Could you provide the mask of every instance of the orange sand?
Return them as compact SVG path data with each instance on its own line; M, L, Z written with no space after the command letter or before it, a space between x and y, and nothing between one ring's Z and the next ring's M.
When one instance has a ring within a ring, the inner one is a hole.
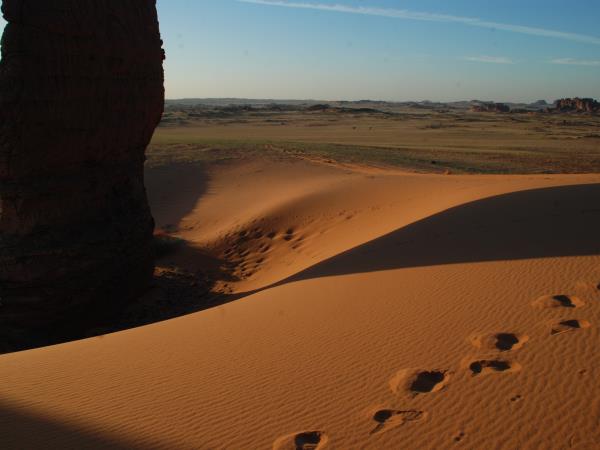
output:
M368 449L551 449L600 447L600 289L600 176L461 176L427 175L345 167L301 161L255 161L201 168L181 165L148 171L148 187L156 222L189 242L185 249L170 258L187 268L200 267L207 254L232 266L233 279L216 286L237 300L209 310L125 332L0 357L0 448L31 448Z

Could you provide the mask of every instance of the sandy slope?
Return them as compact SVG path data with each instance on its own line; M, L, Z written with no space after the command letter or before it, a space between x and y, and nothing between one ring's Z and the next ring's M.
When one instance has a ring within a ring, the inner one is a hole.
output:
M218 287L239 299L212 309L162 323L92 339L0 357L0 434L3 448L86 448L121 447L227 449L312 448L350 449L503 448L592 448L600 446L600 380L599 354L600 294L600 176L442 176L337 167L300 161L264 161L211 167L177 166L149 171L149 188L157 224L186 239L189 245L171 259L187 268L198 267L208 257L221 260L233 276Z

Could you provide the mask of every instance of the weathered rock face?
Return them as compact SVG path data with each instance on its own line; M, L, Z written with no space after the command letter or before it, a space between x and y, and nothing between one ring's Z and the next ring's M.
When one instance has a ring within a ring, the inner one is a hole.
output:
M600 112L600 103L591 98L567 98L563 99L560 99L555 102L555 110L562 112Z
M2 12L8 23L2 39L2 59L0 63L0 298L0 325L36 326L60 319L70 324L89 313L94 313L135 296L147 287L153 271L152 242L153 221L147 203L143 179L144 151L162 114L164 99L162 62L164 58L157 19L155 0L3 0Z

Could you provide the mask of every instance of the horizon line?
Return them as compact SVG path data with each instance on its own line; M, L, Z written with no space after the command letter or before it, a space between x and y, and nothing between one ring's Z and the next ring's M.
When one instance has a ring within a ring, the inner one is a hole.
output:
M568 98L577 98L584 99L589 98L594 99L594 97L576 96L559 96L550 101L546 99L541 98L534 101L494 100L495 99L486 100L474 98L473 99L451 100L398 100L364 99L355 100L333 99L299 98L270 98L248 97L195 97L165 98L165 101L203 100L232 100L255 101L272 101L283 102L287 101L294 102L338 102L357 103L361 102L380 103L438 103L443 104L467 102L497 103L518 104L531 104L541 100L545 101L550 105L561 99Z

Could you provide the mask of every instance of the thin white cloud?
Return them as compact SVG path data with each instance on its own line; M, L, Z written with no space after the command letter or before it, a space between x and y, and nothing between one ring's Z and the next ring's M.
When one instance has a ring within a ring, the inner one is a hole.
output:
M591 66L596 67L600 66L600 60L586 60L571 58L559 58L549 61L553 64L566 65L587 66Z
M393 9L344 5L340 4L329 4L276 0L237 0L238 2L269 6L327 11L345 13L377 16L401 19L423 21L459 23L474 27L487 28L522 34L560 39L596 45L600 45L600 37L540 28L487 21L479 18L458 16L425 12L420 12L401 9Z
M506 57L488 56L483 55L481 56L467 56L462 59L467 61L487 63L502 64L515 64L511 59Z

